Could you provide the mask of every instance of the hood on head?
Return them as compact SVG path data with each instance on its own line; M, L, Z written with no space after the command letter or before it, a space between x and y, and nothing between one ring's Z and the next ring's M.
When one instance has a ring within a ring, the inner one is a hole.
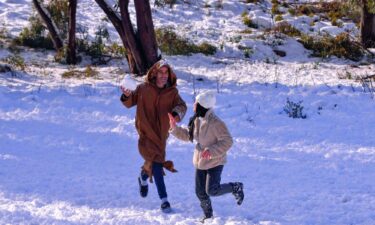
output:
M157 73L160 68L164 66L168 68L169 73L168 82L167 86L176 86L177 84L177 78L171 67L167 62L166 60L162 59L157 62L148 70L146 78L146 82L154 84L156 84L156 79Z

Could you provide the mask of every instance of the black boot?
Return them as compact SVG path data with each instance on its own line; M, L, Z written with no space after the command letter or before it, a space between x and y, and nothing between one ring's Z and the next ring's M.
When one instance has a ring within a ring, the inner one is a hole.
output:
M242 204L244 198L243 185L241 182L234 182L236 183L231 183L232 185L233 190L232 193L235 197L236 201L237 199L237 204L240 205Z
M139 190L141 197L145 198L147 196L148 192L148 185L142 185L141 181L142 177L142 171L140 177L138 177Z
M204 215L200 220L201 223L205 223L205 222L210 220L214 218L213 217L212 215L210 216Z
M161 208L162 212L167 213L173 212L172 211L172 210L169 202L167 201L166 201L161 204Z
M213 218L213 212L211 203L210 199L206 200L201 201L201 206L203 210L204 214L205 215L201 218L200 222L204 223L207 219L209 219Z

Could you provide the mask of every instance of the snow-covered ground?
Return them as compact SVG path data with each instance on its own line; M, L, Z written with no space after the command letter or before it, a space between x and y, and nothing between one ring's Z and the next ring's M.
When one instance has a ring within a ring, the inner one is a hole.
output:
M348 78L374 74L375 65L363 65L340 59L323 60L308 57L309 52L293 39L287 37L278 48L288 53L284 58L275 57L271 47L262 41L242 37L239 43L229 43L214 56L195 55L166 57L179 76L178 87L189 108L187 116L181 123L186 125L192 110L194 92L210 89L218 91L216 112L227 124L235 142L229 154L222 178L222 182L241 181L245 184L245 200L242 206L237 206L232 195L212 199L215 218L211 224L257 224L261 225L342 224L375 225L375 101L369 93L364 93L360 83ZM69 69L65 66L53 63L53 53L28 50L20 53L27 65L26 73L0 73L0 224L196 224L202 212L194 192L194 169L192 163L193 144L181 142L172 137L168 141L167 158L174 161L179 172L165 176L170 201L174 210L173 214L163 214L159 209L160 205L155 186L151 185L149 196L145 199L139 197L137 179L142 162L137 149L137 134L134 127L135 109L125 109L120 102L118 84L126 69L122 62L112 61L110 65L93 68L100 73L96 79L62 79L61 74ZM241 13L249 6L239 1L227 0L222 10L202 9L194 4L179 4L172 10L167 7L153 12L156 27L172 25L182 34L191 34L194 41L206 40L218 46L224 41L236 36L238 31L245 29L241 21ZM26 23L31 7L30 0L0 0L0 20L11 34L16 35ZM93 30L100 22L100 9L92 6L94 1L82 0L79 18ZM301 102L306 119L290 119L284 111L288 99L296 103ZM250 58L244 58L235 46L239 44L252 47L254 51ZM13 54L7 50L0 49L0 60ZM85 69L86 60L76 69ZM203 0L191 2L203 5Z

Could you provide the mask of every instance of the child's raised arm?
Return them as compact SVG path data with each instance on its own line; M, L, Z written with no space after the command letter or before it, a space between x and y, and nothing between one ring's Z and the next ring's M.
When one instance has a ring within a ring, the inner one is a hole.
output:
M176 119L169 113L168 112L170 127L170 131L169 131L172 135L181 140L186 141L190 141L189 138L189 133L187 128L185 128L177 126L176 121Z

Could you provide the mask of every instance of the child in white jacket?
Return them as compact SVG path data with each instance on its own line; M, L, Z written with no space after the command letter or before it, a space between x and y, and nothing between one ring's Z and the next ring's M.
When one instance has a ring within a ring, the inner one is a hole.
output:
M195 178L195 184L196 194L201 203L204 214L201 223L207 219L212 218L213 214L210 198L210 196L219 196L224 194L231 193L235 196L238 205L241 205L244 198L243 188L243 184L239 182L220 184L223 167L226 162L226 153L233 144L232 138L224 122L217 117L213 112L213 108L216 102L216 98L214 92L203 92L196 97L196 101L194 105L194 115L190 120L188 128L177 127L175 119L170 114L170 133L179 139L186 141L191 141L195 140L196 144L193 159L193 163L196 169Z

